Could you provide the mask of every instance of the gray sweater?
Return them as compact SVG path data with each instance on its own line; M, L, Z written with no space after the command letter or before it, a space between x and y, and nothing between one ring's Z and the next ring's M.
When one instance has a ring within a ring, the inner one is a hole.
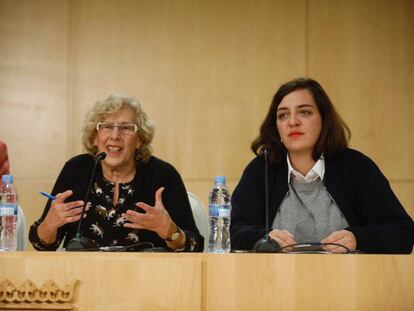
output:
M289 190L276 214L272 228L282 230L286 230L293 234L297 243L306 243L319 242L323 239L329 236L332 232L344 229L348 227L348 223L340 210L325 188L322 181L319 178L313 182L305 183L297 183L293 177L289 185Z

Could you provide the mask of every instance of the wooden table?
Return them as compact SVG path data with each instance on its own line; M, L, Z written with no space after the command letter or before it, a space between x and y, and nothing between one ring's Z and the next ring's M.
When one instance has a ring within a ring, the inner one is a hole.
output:
M128 253L80 253L58 252L16 252L14 253L0 253L0 283L7 279L18 288L25 280L30 280L39 288L50 279L61 288L77 280L70 305L76 310L235 310L396 310L414 310L414 255L360 255L286 254L220 254ZM12 308L11 304L5 304L0 302L0 308Z

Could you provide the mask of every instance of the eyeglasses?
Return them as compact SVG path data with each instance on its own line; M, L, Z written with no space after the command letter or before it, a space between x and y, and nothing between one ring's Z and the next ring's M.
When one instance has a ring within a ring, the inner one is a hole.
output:
M117 124L109 122L105 123L97 123L96 128L97 131L106 134L112 133L115 128L119 128L118 129L122 136L123 135L132 135L137 132L138 128L136 124L130 123Z

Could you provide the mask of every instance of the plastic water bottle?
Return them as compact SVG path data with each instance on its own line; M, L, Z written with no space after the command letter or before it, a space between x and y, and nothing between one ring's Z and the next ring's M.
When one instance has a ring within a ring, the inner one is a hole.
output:
M0 251L16 251L17 247L17 230L18 198L17 191L13 184L13 175L2 175L2 184L0 190Z
M230 239L230 222L231 200L231 196L226 184L226 176L215 176L215 183L210 193L209 200L209 223L210 227L209 242L208 252L213 253L229 253L231 248Z

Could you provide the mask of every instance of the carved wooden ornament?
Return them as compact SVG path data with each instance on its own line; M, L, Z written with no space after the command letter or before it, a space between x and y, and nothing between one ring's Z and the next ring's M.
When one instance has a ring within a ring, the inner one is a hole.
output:
M27 279L18 287L6 278L0 282L0 310L45 310L49 309L62 310L72 310L73 308L71 304L72 298L73 300L75 286L77 282L76 280L69 284L68 284L61 289L53 280L49 280L44 283L42 287L38 288L31 280Z

